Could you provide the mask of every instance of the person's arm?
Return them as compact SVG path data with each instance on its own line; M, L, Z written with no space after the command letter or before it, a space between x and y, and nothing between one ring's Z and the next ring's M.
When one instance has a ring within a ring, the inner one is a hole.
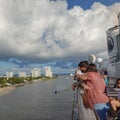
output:
M73 92L78 85L80 87L83 81L84 80L79 80L81 81L78 81L72 84L72 87L71 85Z
M88 80L88 78L87 74L83 74L81 75L77 75L77 78L83 80Z
M77 72L78 70L76 68L75 73L73 77L74 80L78 80L77 77Z

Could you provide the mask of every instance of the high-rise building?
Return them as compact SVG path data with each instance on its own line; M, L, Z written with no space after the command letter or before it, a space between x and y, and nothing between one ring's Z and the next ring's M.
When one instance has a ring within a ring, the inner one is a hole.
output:
M8 78L13 77L13 72L6 72L6 77Z
M46 77L50 77L51 79L52 75L51 67L46 66L45 69L45 75Z
M34 68L32 71L32 77L36 77L41 76L41 73L39 68Z
M19 77L27 77L26 72L23 72L19 71Z

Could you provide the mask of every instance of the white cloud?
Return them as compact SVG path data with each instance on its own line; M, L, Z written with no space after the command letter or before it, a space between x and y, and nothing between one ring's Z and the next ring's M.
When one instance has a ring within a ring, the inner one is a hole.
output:
M0 0L0 55L6 57L26 58L30 58L46 60L57 58L77 56L83 56L83 57L92 53L100 55L105 52L107 48L106 43L106 30L116 24L117 15L120 7L120 2L108 7L103 5L99 3L94 3L90 10L84 10L76 5L72 10L67 10L67 5L66 1L58 1L54 2L47 0Z

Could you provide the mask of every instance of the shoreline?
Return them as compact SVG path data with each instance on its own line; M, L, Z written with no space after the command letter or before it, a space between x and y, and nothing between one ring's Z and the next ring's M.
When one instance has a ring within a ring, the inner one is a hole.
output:
M13 86L5 86L7 87L0 88L0 96L7 94L14 90L16 88Z
M43 79L37 79L39 80L35 80L28 82L17 84L4 87L0 87L0 96L7 94L8 94L16 88L16 87L23 86L26 84L29 84Z
M1 88L0 86L0 96L7 94L8 94L12 91L17 87L22 86L26 84L32 83L38 80L35 80L31 82L22 83L9 86L3 87Z

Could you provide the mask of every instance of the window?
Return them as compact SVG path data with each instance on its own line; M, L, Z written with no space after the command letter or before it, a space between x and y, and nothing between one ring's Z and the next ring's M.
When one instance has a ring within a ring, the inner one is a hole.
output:
M109 54L113 49L114 45L113 38L110 36L108 36L107 39L108 51Z

